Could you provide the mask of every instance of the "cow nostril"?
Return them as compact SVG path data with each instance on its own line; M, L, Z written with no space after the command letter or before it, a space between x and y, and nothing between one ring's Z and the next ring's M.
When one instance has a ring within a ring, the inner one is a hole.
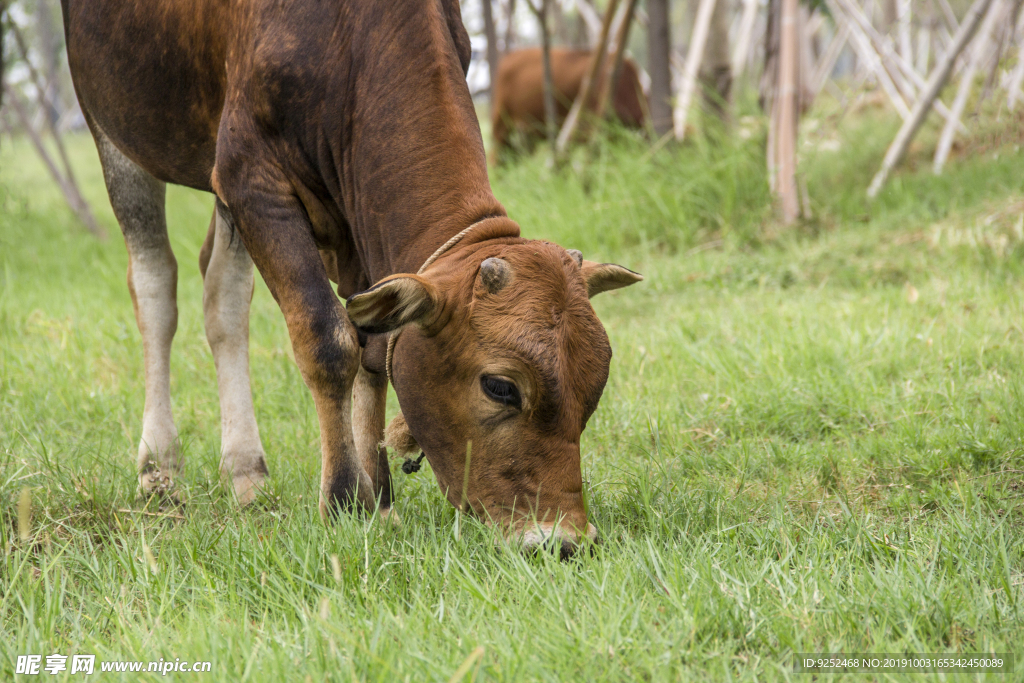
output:
M561 542L560 553L560 560L565 561L573 557L576 553L578 549L578 545L567 539L563 539Z

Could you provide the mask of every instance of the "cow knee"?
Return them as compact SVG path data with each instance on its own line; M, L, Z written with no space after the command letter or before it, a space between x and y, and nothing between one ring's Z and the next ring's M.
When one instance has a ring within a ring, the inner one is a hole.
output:
M337 392L342 389L347 397L359 366L359 349L357 333L341 305L335 301L307 307L303 310L287 312L286 317L296 362L307 384L315 390L322 390L339 397Z

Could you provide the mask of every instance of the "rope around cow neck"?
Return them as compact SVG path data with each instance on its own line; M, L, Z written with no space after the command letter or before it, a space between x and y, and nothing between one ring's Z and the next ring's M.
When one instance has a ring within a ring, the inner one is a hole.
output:
M425 261L416 274L420 275L439 258L455 246L468 234L479 225L491 219L500 216L490 215L475 222L451 238L443 244ZM394 387L392 371L393 353L401 328L389 335L386 354L386 371L388 382Z

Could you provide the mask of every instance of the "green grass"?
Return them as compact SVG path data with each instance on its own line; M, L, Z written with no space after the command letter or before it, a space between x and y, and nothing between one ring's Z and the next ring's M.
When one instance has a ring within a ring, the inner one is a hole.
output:
M18 654L95 653L99 660L208 660L214 666L201 680L448 680L466 661L465 680L812 680L791 670L796 652L1013 652L1024 657L1024 299L1024 156L1011 138L977 136L937 179L925 166L929 138L874 205L862 196L895 125L883 115L866 111L835 129L825 110L801 153L815 219L786 231L773 222L756 122L747 141L693 144L644 159L644 148L626 135L600 145L593 162L555 175L538 156L495 173L494 189L529 237L547 238L646 273L644 284L594 300L615 349L610 382L582 442L591 516L606 541L595 556L568 563L496 549L491 532L446 504L428 470L406 477L395 468L401 528L353 517L325 527L316 512L319 453L315 411L292 360L281 315L261 282L252 305L252 359L256 412L268 451L273 497L266 505L238 511L218 482L219 422L213 364L203 335L198 253L212 207L211 198L171 187L168 200L171 239L179 262L179 327L173 354L172 394L186 459L187 507L162 509L135 497L134 461L143 404L142 353L124 280L126 261L89 139L71 141L80 181L112 238L101 245L78 227L24 142L4 143L0 156L0 677L9 680ZM32 539L18 540L16 506L25 486L32 496ZM821 139L840 139L839 152L821 151Z

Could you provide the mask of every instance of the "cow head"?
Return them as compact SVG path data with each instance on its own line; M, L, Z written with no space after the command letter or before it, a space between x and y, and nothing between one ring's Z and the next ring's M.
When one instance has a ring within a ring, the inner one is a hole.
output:
M643 277L620 266L584 261L581 255L549 243L516 239L468 246L441 259L421 275L393 275L347 300L349 316L357 327L373 334L403 329L395 345L391 374L409 435L427 456L441 489L452 504L501 526L511 538L530 548L552 541L560 543L563 556L572 553L584 537L594 540L597 532L588 522L582 496L580 436L599 401L607 379L612 352L606 334L588 299L595 294L639 282Z

